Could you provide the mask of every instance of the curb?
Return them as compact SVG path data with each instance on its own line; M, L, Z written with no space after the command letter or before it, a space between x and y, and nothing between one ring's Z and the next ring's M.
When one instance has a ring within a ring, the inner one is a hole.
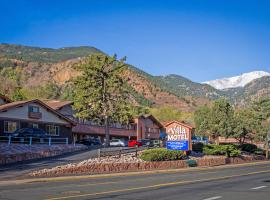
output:
M236 168L246 166L252 166L257 165L270 164L270 161L258 161L254 162L245 163L237 164L232 164L224 165L209 167L184 168L178 169L169 169L145 171L128 172L116 173L108 174L88 175L68 176L57 177L41 178L34 178L24 179L14 180L4 181L0 181L0 186L5 186L12 185L17 184L15 185L22 184L32 183L45 182L58 182L69 180L91 179L94 178L103 178L125 176L131 176L147 174L160 174L167 173L186 172L203 171L211 169L217 169Z

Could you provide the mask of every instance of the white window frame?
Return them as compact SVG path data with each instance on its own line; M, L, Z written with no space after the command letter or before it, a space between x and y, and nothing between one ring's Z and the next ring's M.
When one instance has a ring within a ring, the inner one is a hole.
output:
M18 129L18 122L14 121L4 121L4 133L12 133ZM9 123L12 123L14 125L15 122L15 129L11 131L12 130L9 130L10 129L9 125L10 127ZM8 130L7 131L6 129L6 125L7 123Z
M29 111L35 113L39 113L40 111L40 107L32 105L29 106Z
M51 124L47 124L46 127L46 133L51 136L59 136L60 134L60 126L55 125Z
M32 126L32 128L39 128L39 124L35 123L33 123Z

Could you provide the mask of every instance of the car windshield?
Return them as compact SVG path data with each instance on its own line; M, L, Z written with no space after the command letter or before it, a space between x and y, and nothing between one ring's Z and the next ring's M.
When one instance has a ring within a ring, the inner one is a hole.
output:
M16 131L19 133L23 133L27 131L28 131L28 130L24 128L25 129L20 129Z

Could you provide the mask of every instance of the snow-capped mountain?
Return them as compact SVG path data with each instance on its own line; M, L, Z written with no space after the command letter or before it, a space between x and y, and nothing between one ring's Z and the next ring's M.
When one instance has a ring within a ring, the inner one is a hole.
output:
M222 78L223 79L219 79L203 82L204 83L210 85L215 88L221 90L230 88L243 87L247 84L256 79L266 76L270 76L270 74L269 72L261 71L252 71L254 72L244 73L238 76Z

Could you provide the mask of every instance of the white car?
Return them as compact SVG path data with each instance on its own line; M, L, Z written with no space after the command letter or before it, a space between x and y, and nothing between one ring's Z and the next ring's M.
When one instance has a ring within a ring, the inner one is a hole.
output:
M112 139L110 142L110 146L113 147L125 147L126 145L126 144L123 140L119 139Z

